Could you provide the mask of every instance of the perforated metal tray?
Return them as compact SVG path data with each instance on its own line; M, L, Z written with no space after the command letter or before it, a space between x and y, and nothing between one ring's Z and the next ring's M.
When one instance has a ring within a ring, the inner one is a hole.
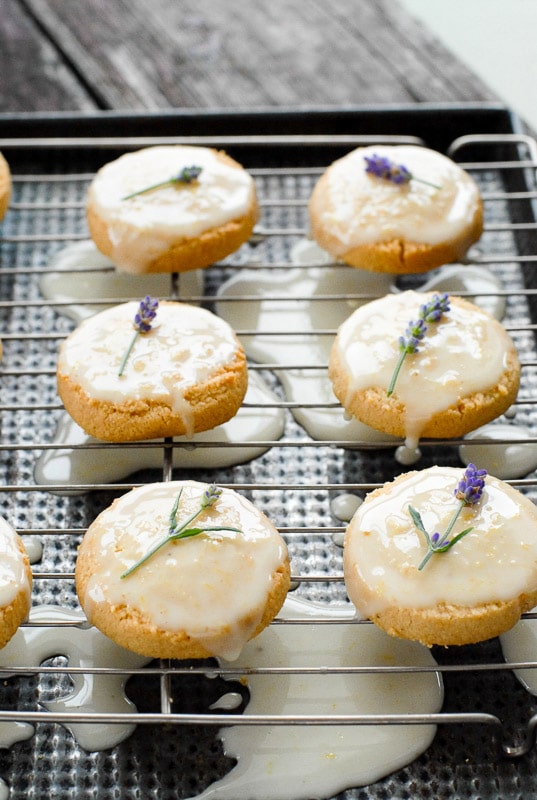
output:
M331 499L345 491L363 494L403 470L394 459L393 442L372 446L346 441L315 442L296 421L280 387L281 365L252 363L250 368L264 376L277 395L273 405L283 412L286 426L280 439L258 443L264 453L236 467L185 469L172 466L172 453L180 445L167 441L150 446L160 453L160 468L142 470L114 483L101 482L53 487L35 482L35 466L42 454L58 448L53 436L62 411L55 388L56 355L60 341L74 325L59 302L43 299L39 284L52 256L71 242L87 238L83 197L95 169L125 150L163 141L199 143L223 147L253 172L261 198L262 216L253 241L223 263L205 270L202 295L185 295L180 280L171 275L168 295L214 307L215 294L229 276L244 268L287 271L292 246L307 234L306 203L317 176L332 160L360 143L419 141L460 161L478 180L484 197L486 230L470 259L501 277L507 304L505 323L519 349L523 367L516 419L531 430L530 443L537 445L535 314L537 244L535 214L535 147L511 112L497 105L261 111L254 113L194 113L0 116L0 146L15 175L11 208L0 227L0 334L5 347L0 373L0 512L28 541L40 539L44 556L34 567L34 603L77 608L73 574L77 545L88 523L119 494L138 483L184 477L212 480L246 494L277 524L289 544L297 595L326 603L345 602L340 549L333 539L344 527L332 513ZM35 736L0 752L0 775L11 788L11 798L189 798L232 769L216 737L219 726L241 723L241 713L213 712L209 707L228 684L206 676L209 664L159 664L133 671L128 690L139 711L128 720L140 723L128 740L106 752L86 752L76 745L60 714L44 710L41 701L64 694L73 671L60 656L38 669L24 664L0 685L0 721L17 720L35 724ZM344 792L349 800L416 797L455 798L517 798L537 793L537 752L533 745L533 729L537 721L534 697L517 681L496 640L476 646L434 650L447 690L441 714L404 718L410 724L438 723L437 735L428 750L413 763L372 785ZM458 441L423 441L421 467L436 464L459 465ZM537 478L533 473L512 483L536 500ZM401 719L380 716L355 720L357 724L401 724ZM93 445L103 459L118 445ZM400 279L400 286L419 286L421 278ZM82 721L107 721L114 717L82 715ZM294 368L323 370L327 365L304 363ZM272 303L290 302L275 292ZM239 337L256 332L238 329ZM314 716L308 722L330 722ZM209 440L202 447L220 447ZM537 659L523 668L537 668Z

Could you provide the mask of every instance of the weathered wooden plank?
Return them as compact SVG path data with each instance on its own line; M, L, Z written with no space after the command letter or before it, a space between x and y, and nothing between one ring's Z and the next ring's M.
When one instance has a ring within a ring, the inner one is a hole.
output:
M96 103L71 69L67 66L50 41L46 38L20 4L15 0L0 0L0 110L11 111L88 110L96 108Z
M100 107L119 109L156 109L170 107L237 107L326 105L345 106L361 103L485 100L496 96L393 0L338 0L337 4L320 0L212 0L152 0L149 8L146 0L88 0L66 3L62 0L24 0L69 63L74 64ZM26 90L32 103L33 86Z
M416 19L394 0L377 0L373 3L362 3L360 17L353 16L345 17L347 24L357 36L365 29L368 33L370 45L375 60L387 63L392 74L396 75L416 101L474 101L498 99L497 95L468 67L462 62ZM340 14L341 5L334 3L331 10L334 15Z

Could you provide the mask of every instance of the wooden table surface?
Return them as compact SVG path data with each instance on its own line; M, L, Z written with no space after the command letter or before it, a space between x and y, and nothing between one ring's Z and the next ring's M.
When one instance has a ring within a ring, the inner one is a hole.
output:
M251 0L72 0L0 0L0 112L37 112L119 110L153 110L175 108L244 108L282 106L348 106L357 104L480 101L498 100L493 91L393 0Z

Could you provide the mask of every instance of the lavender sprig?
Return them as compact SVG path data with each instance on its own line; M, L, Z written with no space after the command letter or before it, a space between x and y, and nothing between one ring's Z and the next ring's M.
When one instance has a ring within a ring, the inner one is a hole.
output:
M422 517L417 510L409 505L409 513L418 530L424 535L427 546L427 552L417 569L421 571L435 553L442 553L448 550L461 539L473 530L473 527L468 527L450 539L448 538L462 510L466 506L475 505L480 501L484 487L487 473L485 469L477 469L474 464L470 463L453 493L459 502L452 516L444 533L434 532L431 537L423 525Z
M170 542L192 537L208 531L221 531L226 530L234 532L241 532L238 528L227 526L188 527L202 512L216 503L222 493L222 489L211 483L205 490L200 499L199 508L181 523L176 518L183 489L181 488L170 512L168 534L154 545L151 549L120 575L120 579L124 579L134 572L164 546Z
M118 376L121 377L124 371L127 362L136 341L139 335L148 333L152 327L152 322L156 315L159 303L158 299L152 298L148 295L140 302L138 310L135 315L133 323L135 331L128 347L123 357L119 367Z
M418 346L423 339L427 330L427 323L437 322L441 319L442 315L450 310L449 296L445 293L441 295L435 294L429 302L420 306L418 321L410 321L405 332L407 338L401 336L398 341L400 354L391 379L387 392L388 398L393 393L398 376L406 356L418 352Z
M187 185L198 179L202 171L202 167L200 166L193 165L188 167L184 167L177 175L165 180L133 192L123 197L122 199L126 200L136 196L153 190L165 186L177 184L182 184Z
M407 167L402 164L397 164L386 157L374 154L371 156L363 156L366 163L366 173L370 174L398 185L406 184L413 180L430 186L439 190L443 187L428 181L417 177L409 171Z

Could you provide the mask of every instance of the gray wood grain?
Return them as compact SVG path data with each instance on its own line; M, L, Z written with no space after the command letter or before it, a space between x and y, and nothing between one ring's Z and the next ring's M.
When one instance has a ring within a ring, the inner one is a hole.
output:
M97 108L94 100L49 39L17 0L0 0L0 110L13 111L87 110Z
M0 25L0 110L81 109L90 107L133 110L179 107L236 107L328 105L343 106L364 103L402 103L428 101L475 101L496 99L494 93L393 0L252 0L151 0L69 0L1 0L2 14L6 5L11 25ZM19 60L15 86L5 64L15 54ZM23 53L13 44L19 34L27 38Z

